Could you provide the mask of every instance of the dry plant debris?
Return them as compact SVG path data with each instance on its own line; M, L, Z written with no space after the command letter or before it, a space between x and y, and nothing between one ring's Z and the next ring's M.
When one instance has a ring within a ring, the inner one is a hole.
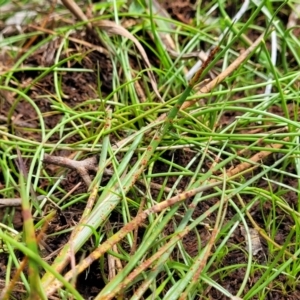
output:
M38 299L85 299L144 298L151 297L166 299L254 299L258 298L299 299L300 289L297 274L300 250L298 241L299 223L299 54L296 50L299 36L297 11L298 5L279 3L281 9L254 2L252 8L247 1L239 5L189 1L159 1L97 2L86 4L70 0L33 6L26 4L26 14L10 3L0 7L4 17L1 27L0 102L0 206L1 230L0 277L1 299L19 298ZM5 272L11 273L10 283L6 281Z

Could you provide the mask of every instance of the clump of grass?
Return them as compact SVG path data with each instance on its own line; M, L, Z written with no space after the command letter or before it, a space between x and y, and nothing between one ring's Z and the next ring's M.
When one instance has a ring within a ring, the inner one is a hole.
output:
M24 229L17 237L0 230L0 237L6 245L7 274L1 297L7 300L19 283L31 299L47 299L55 294L61 299L94 297L99 299L129 298L180 299L210 298L219 295L244 299L263 298L274 292L285 295L294 291L297 285L298 262L299 176L298 72L295 66L299 65L298 42L292 29L287 29L279 14L294 10L281 1L279 6L245 2L232 19L227 14L228 7L218 2L199 5L194 21L188 25L162 15L153 3L133 2L129 5L119 2L94 4L90 6L96 18L90 20L73 1L62 1L66 7L49 7L46 16L38 15L35 25L30 25L25 32L4 37L0 42L10 60L1 73L1 109L5 116L1 128L1 206L20 201L24 220ZM78 285L89 268L103 279L96 295L85 295ZM52 241L69 240L47 261L40 253L44 234ZM74 213L79 207L82 212L66 228L54 229L50 222L57 222L57 214ZM199 50L200 45L209 50L200 68L195 58L186 60L186 55ZM255 251L253 229L261 236L260 257ZM60 17L52 31L47 25L54 10ZM67 170L71 168L80 179L73 183ZM134 21L126 30L124 22ZM14 270L19 270L9 285ZM69 10L76 19L71 22ZM278 57L278 49L286 52ZM229 285L235 279L235 287ZM28 261L28 271L24 271Z

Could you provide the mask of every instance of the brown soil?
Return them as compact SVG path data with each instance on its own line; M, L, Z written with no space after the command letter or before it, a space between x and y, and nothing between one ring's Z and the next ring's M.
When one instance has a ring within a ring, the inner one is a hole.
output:
M112 89L112 81L113 67L108 57L87 47L81 46L74 42L69 43L69 52L83 54L83 60L71 60L61 67L73 67L93 69L95 72L85 72L73 74L66 72L62 78L62 95L66 107L75 107L89 99L98 98L98 74L100 74L101 88L102 95L107 95ZM53 103L50 99L56 94L53 75L47 75L33 84L27 92L44 115L46 129L50 131L61 119L62 115L53 109ZM9 128L14 134L37 141L41 141L40 135L33 130L27 128L38 128L38 118L34 109L26 102L21 100L14 109L13 122ZM87 299L93 299L105 284L102 275L98 271L98 263L94 263L88 273L81 274L78 279L77 290ZM203 247L209 239L216 215L212 214L203 225L197 227L183 238L183 247L192 258L198 254L198 234ZM83 203L73 205L58 213L48 226L46 236L71 227L79 221L84 207ZM51 165L45 165L45 170L54 177L64 173L65 179L61 184L61 188L67 192L71 191L78 183L82 183L72 195L80 194L86 192L86 187L76 170L63 170L59 167ZM160 1L173 18L185 23L191 23L195 13L195 1ZM283 274L274 280L274 288L270 286L269 299L300 299L300 286L298 282L293 288L287 283L288 279ZM57 237L53 236L42 239L41 244L41 250L46 261L52 262L54 252L68 242L69 233ZM40 49L31 54L23 64L30 66L45 66L54 64L51 50L56 49L57 45L53 43L48 45L48 49ZM234 295L244 278L245 268L241 267L221 278L214 278L218 283ZM22 218L20 209L2 208L0 212L0 219L2 223L9 224L13 223L15 229L21 230L22 226ZM292 219L279 210L277 216L280 220L280 226L275 241L279 244L283 244L290 232L290 228L294 226ZM30 85L41 74L37 72L20 70L14 74L16 80L11 80L11 87L17 81L22 83L23 88ZM195 153L189 149L172 152L165 152L165 157L169 158L173 156L175 163L181 166L186 166ZM242 264L247 262L247 253L243 253L239 250L230 250L220 265ZM7 117L15 99L15 94L0 89L0 98L7 100L1 102L1 116ZM267 202L253 208L251 212L252 216L259 226L264 227L263 215L267 215L271 208ZM242 245L246 242L239 227L232 235L228 243L229 249L235 245ZM262 264L272 259L267 251L267 243L262 239L262 249L254 258ZM225 297L213 288L206 288L203 294L198 299L225 299ZM196 217L202 214L220 199L211 199L198 206L192 217ZM7 256L4 252L0 257L0 289L6 274ZM219 125L221 127L231 123L238 114L233 112L224 112ZM94 44L98 44L96 40L84 31L78 31L71 36ZM298 195L291 191L286 191L286 195L280 195L292 206L297 207ZM115 212L111 217L110 221L116 230L122 226L119 213ZM169 166L157 162L154 167L154 173L161 173L167 171ZM259 271L251 275L251 280L245 288L250 289L260 277ZM63 141L67 144L75 143L81 140L80 135L72 135ZM287 177L281 181L290 186L298 187L297 179ZM263 188L267 190L271 188L276 192L277 186L269 186L263 181L257 183L257 187ZM22 286L16 286L14 294L17 299L22 299ZM10 63L6 57L1 67L4 71L13 64L13 58ZM166 236L174 232L174 224L169 224L165 229ZM83 250L87 252L78 254L78 259L89 252L93 246L91 242ZM233 208L229 208L227 218L228 223L236 213ZM172 187L178 176L171 176L168 180L167 186ZM184 190L188 181L188 177L180 182L178 189ZM174 260L184 261L180 253L173 252L172 256ZM67 151L57 151L53 154L60 156L68 156L72 154ZM42 188L50 184L47 180L41 179L38 186ZM4 174L0 173L0 189L5 186ZM273 113L284 114L278 107L274 105L271 109ZM163 184L164 178L157 177L154 181L159 184ZM53 144L59 140L59 135L50 137ZM34 45L47 36L46 33L34 41ZM132 64L137 68L140 64L132 56ZM291 115L294 110L295 103L290 103L289 108ZM275 155L264 164L272 164L276 159ZM292 163L288 168L289 172L296 173ZM234 14L234 9L230 6L227 13ZM69 53L63 52L61 59L66 58ZM86 106L86 109L99 109L99 107ZM24 158L26 165L30 166L30 161ZM157 196L158 192L153 190L153 198ZM156 59L150 57L152 63L156 64ZM279 286L287 286L285 292ZM142 236L143 229L139 229L139 235ZM91 171L88 175L93 176L95 172ZM210 169L210 161L205 164ZM18 257L22 260L22 255L18 253ZM26 28L27 33L33 29ZM277 180L275 172L273 180ZM54 208L49 206L45 210ZM250 198L243 201L251 201ZM186 205L191 202L187 200Z

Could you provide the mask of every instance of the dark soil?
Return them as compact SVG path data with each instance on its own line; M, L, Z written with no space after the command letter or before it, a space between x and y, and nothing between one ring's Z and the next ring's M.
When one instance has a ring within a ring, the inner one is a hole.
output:
M75 107L89 99L98 98L98 74L100 74L102 96L112 91L112 79L113 69L111 61L106 55L78 45L74 42L70 42L69 47L73 53L83 54L83 60L71 60L61 67L93 68L94 72L85 72L73 74L67 72L61 77L63 100L67 107ZM14 73L15 81L11 80L11 86L17 81L22 83L22 88L30 86L27 93L44 114L47 131L51 129L61 120L62 115L57 111L53 110L53 103L47 95L55 95L53 75L48 75L34 83L40 73L32 71L21 71ZM49 223L44 237L41 241L41 251L46 261L51 262L56 251L68 242L69 233L62 234L57 237L53 233L73 227L80 219L85 203L81 202L57 213L54 219ZM26 102L21 100L15 107L12 122L8 127L14 134L37 141L41 141L40 135L30 128L38 128L38 118L34 109ZM105 280L98 270L98 262L91 266L89 272L81 274L78 279L77 290L87 299L91 299L96 296L105 284ZM201 246L205 246L210 237L210 229L213 228L216 215L212 214L203 225L199 226L185 236L182 243L189 256L194 257L198 254L199 242L198 236L200 236ZM160 1L173 18L185 23L192 23L196 12L195 1ZM293 288L287 283L288 279L282 274L274 280L273 286L269 287L268 299L300 299L300 284L296 284ZM52 165L44 165L45 171L54 177L64 174L66 179L61 183L61 188L67 192L71 191L82 180L76 171L63 169ZM214 279L222 286L234 295L244 278L245 268L241 267L221 278L216 276ZM43 66L52 65L54 61L50 49L39 49L27 58L24 64L34 66ZM0 220L9 226L12 222L15 229L22 230L22 217L20 209L0 208ZM288 215L279 210L277 216L280 220L280 227L274 241L280 245L284 243L294 225ZM190 148L173 152L164 152L165 157L174 157L174 163L185 167L194 155ZM243 264L247 262L247 253L231 250L225 255L221 265ZM1 100L1 116L7 117L15 99L16 95L0 89L0 99L6 98L6 102ZM263 216L268 214L271 208L267 202L253 208L251 212L253 218L259 226L264 227ZM262 249L254 258L262 265L272 259L271 254L267 252L267 242L261 238ZM213 288L206 287L198 299L225 299L223 295ZM239 227L232 235L228 243L229 248L236 244L241 245L245 244L245 239ZM193 218L201 215L220 199L211 199L198 206L194 213ZM5 279L7 260L7 256L4 252L0 257L0 288ZM291 206L297 207L298 195L291 191L287 191L282 197ZM225 126L233 121L237 113L228 111L224 113L220 121L219 127ZM75 38L79 38L91 43L98 44L96 40L84 31L71 34ZM116 230L123 225L118 221L122 219L116 210L109 220ZM154 167L154 173L161 173L167 171L169 166L157 162ZM92 241L85 247L82 252L77 255L77 259L87 255L94 246ZM82 138L78 135L72 135L63 141L67 144L80 142ZM250 289L260 277L259 271L251 275L251 280L245 288ZM289 186L298 187L297 179L287 177L281 181ZM18 299L23 299L23 287L16 285L14 296ZM257 187L276 190L277 186L269 186L263 181L257 183ZM83 182L73 195L86 193L87 188ZM229 207L227 221L229 224L236 213L233 208ZM190 178L183 178L177 189L184 190ZM165 229L166 236L172 234L174 230L174 224L170 223ZM0 197L2 197L1 188L5 188L4 174L0 173ZM171 258L183 262L181 254L174 251ZM168 180L167 186L172 187L178 176L171 176ZM67 151L57 151L53 154L60 156L68 156L72 154ZM39 184L40 188L53 184L42 178ZM226 8L229 14L234 15L234 2ZM271 111L282 116L283 112L275 105ZM291 118L298 118L292 115L295 103L289 103ZM284 9L281 13L282 19L286 22L288 14ZM162 184L165 177L157 177L154 182ZM272 164L276 160L275 156L268 158L268 163ZM288 168L289 172L295 173L295 167L291 164ZM9 63L6 58L5 69L13 64L14 59ZM53 136L50 140L54 143L59 140L59 136ZM137 68L139 64L133 56L132 62ZM46 38L47 34L34 41L34 45L41 39ZM153 190L153 198L157 197L158 191ZM54 42L50 47L55 50L57 46ZM30 161L24 158L26 165L30 166ZM142 227L139 231L140 238L143 234ZM150 58L154 65L157 58ZM49 205L45 211L55 208ZM63 51L61 59L67 56ZM98 109L93 106L86 109ZM278 175L274 173L274 182ZM179 216L175 222L181 222ZM33 29L26 28L27 33ZM208 170L211 162L207 162ZM23 255L17 254L21 260ZM54 29L56 24L50 24ZM104 178L103 185L108 178ZM216 266L212 266L211 273ZM245 198L246 202L252 200ZM287 287L285 290L279 286ZM1 122L6 122L4 117ZM185 204L190 204L190 199ZM90 176L95 174L91 171Z

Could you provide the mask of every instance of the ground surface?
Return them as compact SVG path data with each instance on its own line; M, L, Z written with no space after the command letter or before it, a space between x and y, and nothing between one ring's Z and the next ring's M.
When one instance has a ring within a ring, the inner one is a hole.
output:
M64 73L60 78L61 94L66 109L95 110L102 108L85 100L98 98L100 93L103 98L113 91L112 75L115 67L106 55L93 51L89 47L70 41L68 45L70 52L63 51L60 59L78 53L86 53L82 58L70 60L61 67L91 69L95 72ZM20 69L8 83L13 87L15 82L22 83L22 88L31 85L27 93L41 111L48 132L62 120L62 113L56 109L54 101L56 92L53 72L30 84L39 77L40 72ZM224 268L224 276L218 271L213 279L235 296L245 275L245 266L248 256L245 245L245 237L242 226L238 226L232 233L227 242L228 253L222 256L222 261L211 266L210 273L214 273L216 269ZM67 206L60 210L48 225L46 232L47 236L40 245L43 258L50 263L53 259L55 251L67 243L70 234L67 230L79 222L85 203L82 201L73 205ZM49 179L64 176L55 197L61 197L70 192L73 197L86 193L87 188L76 170L70 170L51 164L44 164L44 171L47 176L41 176L38 185L40 190L54 184ZM39 123L35 109L26 101L20 100L13 110L13 121L15 125L7 128L9 132L20 137L40 142L42 138L40 132L36 130ZM203 247L208 243L217 213L212 213L209 217L183 238L182 243L186 253L192 258L198 256L199 240ZM279 181L287 187L298 188L297 167L291 162L285 162L276 168L283 168L295 177L275 172L268 172L269 183L260 177L255 183L256 188L277 194L278 187L275 182ZM78 279L77 289L86 300L96 296L106 283L98 269L100 262L95 262L87 273L82 273ZM268 286L267 299L300 299L300 285L297 280L293 280L282 274L273 279L273 285ZM172 161L179 166L185 167L197 153L197 149L187 147L176 150L166 150L153 166L152 174L162 174L171 168L164 160ZM183 23L192 24L196 12L195 1L160 1L173 18ZM277 244L283 245L288 238L291 245L298 241L290 237L291 228L295 225L290 215L282 210L276 209L276 235L271 237ZM55 62L52 49L57 50L58 45L54 42L48 44L48 49L40 48L30 53L23 63L24 67L50 66ZM251 207L251 215L257 225L267 232L266 223L272 224L269 213L273 213L273 202L263 201ZM21 230L23 223L20 209L1 208L0 218L6 224L13 223L15 229ZM268 241L259 236L259 250L252 259L259 264L264 265L271 261L277 252L269 253ZM0 90L1 96L1 116L8 118L16 95L8 91ZM295 190L280 189L280 197L291 207L298 207L299 195ZM224 111L215 127L224 128L243 113L237 111ZM217 197L213 197L197 206L192 215L193 220L203 214L221 199ZM160 176L154 177L153 182L171 189L179 176L175 174L167 177ZM207 286L200 299L228 299L221 292L212 287ZM186 209L178 209L177 218L165 226L164 232L166 236L172 235ZM69 36L97 45L97 40L87 33L84 29L74 31ZM122 227L122 211L117 209L110 216L110 223L114 232ZM82 143L82 134L69 134L66 126L64 145ZM6 276L8 257L4 252L0 257L0 287ZM287 106L290 118L298 122L299 118L296 107L300 103L291 101ZM261 269L252 272L245 288L245 294L261 276ZM139 246L139 242L143 235L143 226L138 231L137 243L133 248L124 241L122 247L130 252ZM93 242L89 241L78 254L77 258L86 256L93 247ZM273 165L280 157L275 153L265 158L264 167ZM7 57L2 63L3 70L7 69L17 61L18 57ZM53 150L50 154L65 157L74 154L68 149ZM268 111L282 117L285 113L278 104L269 107ZM236 213L234 207L228 207L224 226L232 220ZM189 177L183 177L176 189L183 192L189 182ZM171 256L174 261L185 262L180 251L174 250ZM54 144L62 140L60 135L57 131L47 142ZM152 65L159 68L159 60L148 51L148 55ZM15 286L15 294L17 299L22 299L23 286ZM116 142L127 134L121 130L110 138ZM209 171L213 162L208 159L203 163L202 172ZM258 168L244 177L245 181L257 175L262 169ZM29 49L47 36L46 32L28 45ZM139 61L132 55L131 67L139 68ZM282 22L286 23L289 15L287 10L281 13ZM243 199L244 203L250 203L254 196L245 194ZM232 265L242 266L226 274L226 267ZM5 173L0 175L0 187L5 188ZM200 160L200 156L189 169L195 171ZM151 198L156 199L160 191L153 188ZM23 157L28 170L31 162L30 158ZM109 180L110 175L105 175L102 181L102 187ZM228 12L232 15L236 14L233 7L227 6ZM45 213L54 207L50 204L43 208ZM231 169L238 165L240 161L231 161ZM61 25L53 21L49 30ZM249 142L233 142L246 147ZM139 189L146 191L142 183L137 183ZM138 206L130 212L135 216L138 211ZM64 229L65 233L57 236L53 234ZM132 190L127 196L134 199L135 195ZM234 97L242 97L246 94L242 91ZM248 158L256 153L252 150L247 153ZM80 159L91 156L86 152ZM248 104L237 103L236 105L247 107ZM191 202L191 198L184 203L188 206ZM97 173L89 171L91 178ZM25 27L25 32L35 31ZM170 288L171 283L167 283L166 290ZM19 260L23 258L22 254L18 253ZM99 78L101 82L101 91L99 91ZM108 225L103 230L111 230ZM293 245L288 250L293 253ZM123 70L117 66L121 75ZM250 31L249 38L254 38ZM13 161L10 168L15 168ZM237 198L233 197L233 201L238 202ZM250 132L243 128L245 134ZM17 32L11 32L12 37ZM35 222L40 221L37 216ZM123 18L122 22L129 21ZM136 156L130 164L134 163ZM216 247L221 243L217 241ZM105 254L104 261L108 258ZM59 190L63 191L59 196ZM5 198L4 193L0 197ZM107 265L104 270L108 271Z

